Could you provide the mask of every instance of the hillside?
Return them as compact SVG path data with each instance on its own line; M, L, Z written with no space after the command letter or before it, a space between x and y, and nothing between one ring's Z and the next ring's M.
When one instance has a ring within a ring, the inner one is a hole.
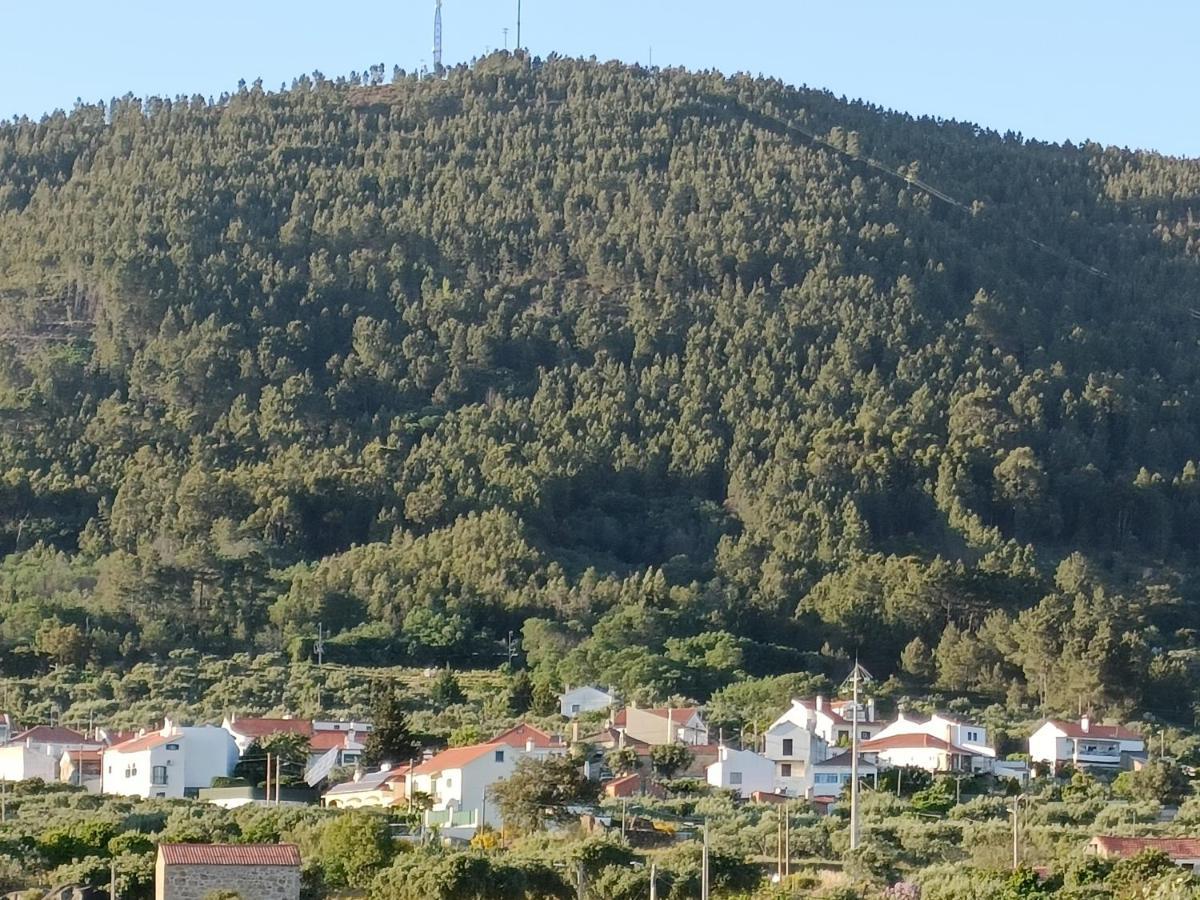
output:
M1200 228L1200 163L1102 147L1045 145L956 123L914 118L768 80L551 59L536 66L500 53L440 80L304 77L280 94L249 86L226 98L126 99L0 128L0 554L0 673L29 674L53 661L122 666L185 646L209 653L283 649L305 657L320 622L335 661L501 663L508 631L521 632L537 680L614 682L633 695L704 697L745 674L837 670L855 652L879 675L997 700L1075 709L1079 702L1191 721L1200 556ZM935 185L962 208L929 193L911 179Z

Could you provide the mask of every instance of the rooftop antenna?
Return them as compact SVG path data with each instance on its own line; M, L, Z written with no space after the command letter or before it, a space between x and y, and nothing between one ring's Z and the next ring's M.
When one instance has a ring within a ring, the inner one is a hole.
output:
M433 68L436 75L440 76L443 70L442 59L442 0L435 0L434 34L433 57Z

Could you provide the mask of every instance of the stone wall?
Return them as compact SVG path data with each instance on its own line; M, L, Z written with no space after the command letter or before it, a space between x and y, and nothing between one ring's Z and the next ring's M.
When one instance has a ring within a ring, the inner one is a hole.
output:
M298 900L300 893L300 868L286 866L180 865L163 866L160 861L156 875L156 900L203 900L211 893L222 890L235 891L245 900Z

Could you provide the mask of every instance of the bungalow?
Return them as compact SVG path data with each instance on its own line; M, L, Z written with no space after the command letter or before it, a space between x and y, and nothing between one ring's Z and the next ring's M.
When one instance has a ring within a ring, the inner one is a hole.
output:
M874 699L869 699L856 707L853 700L836 700L828 703L823 696L819 695L813 699L793 699L791 708L781 719L785 718L821 737L829 746L848 746L851 742L852 727L858 731L858 740L863 741L871 739L883 729L884 725L876 716Z
M996 758L996 752L987 742L987 732L985 726L970 722L942 713L936 713L927 719L909 717L901 710L896 720L885 727L874 737L876 741L903 736L927 735L936 738L947 745L959 748L970 756L969 769L976 772L992 771ZM919 753L916 758L941 765L944 761L937 754ZM916 763L899 762L895 765L904 765ZM929 771L943 771L943 769L933 769Z
M551 735L527 723L521 723L493 737L490 743L501 743L540 759L552 756L566 756L569 747L562 738L556 735Z
M812 764L829 756L829 746L826 740L804 725L804 721L812 722L811 717L804 717L802 708L794 704L791 708L778 718L766 732L764 742L764 754L775 766L773 791L795 797L804 797L812 786L811 771Z
M115 745L104 750L102 758L102 792L126 796L179 798L194 795L199 789L210 787L214 778L228 776L237 762L238 754L234 740L228 732L214 726L180 727L168 719L163 728Z
M1190 871L1195 874L1200 874L1200 838L1176 837L1134 837L1094 836L1088 844L1087 852L1101 858L1117 860L1126 859L1147 850L1159 851L1169 857L1174 864Z
M581 686L568 690L558 696L561 715L566 718L572 719L585 712L597 711L609 708L616 704L616 699L613 694L593 686Z
M852 754L847 751L812 765L812 791L811 796L815 799L831 800L840 797L843 789L850 782L853 775ZM858 768L859 778L876 776L879 770L877 766L860 754Z
M494 803L489 803L488 792L492 785L511 776L523 752L502 743L486 743L446 750L411 770L413 794L420 792L432 798L432 804L426 815L426 826L439 826L453 837L455 830L472 833L481 823L498 827L500 823L499 811Z
M649 708L627 707L616 712L612 717L611 726L623 730L625 734L637 741L652 745L680 742L689 745L705 745L709 743L709 730L698 708L693 707L675 708Z
M1141 736L1119 725L1104 725L1093 722L1089 716L1083 716L1078 723L1054 719L1046 720L1028 739L1031 762L1043 763L1055 768L1068 763L1078 768L1114 769L1131 767L1134 759L1144 756L1146 749L1145 741Z
M384 765L379 771L363 774L357 772L352 780L329 788L322 797L322 805L331 808L393 807L407 803L407 770Z
M756 792L773 792L775 779L775 764L769 759L751 751L735 749L723 745L719 747L717 760L706 768L706 779L709 784L720 789L733 790L741 799L748 799Z
M913 766L931 772L971 772L974 755L972 751L924 732L895 734L860 743L859 748L861 753L878 765L893 767Z

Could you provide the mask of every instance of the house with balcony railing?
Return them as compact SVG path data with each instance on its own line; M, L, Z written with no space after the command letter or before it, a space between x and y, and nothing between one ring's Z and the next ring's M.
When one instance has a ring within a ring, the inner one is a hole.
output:
M1033 763L1045 765L1055 769L1068 764L1078 769L1096 768L1101 769L1117 769L1130 768L1135 760L1145 758L1146 744L1141 736L1122 726L1096 723L1088 716L1082 716L1078 722L1054 719L1045 720L1034 732L1029 739L1030 758Z

